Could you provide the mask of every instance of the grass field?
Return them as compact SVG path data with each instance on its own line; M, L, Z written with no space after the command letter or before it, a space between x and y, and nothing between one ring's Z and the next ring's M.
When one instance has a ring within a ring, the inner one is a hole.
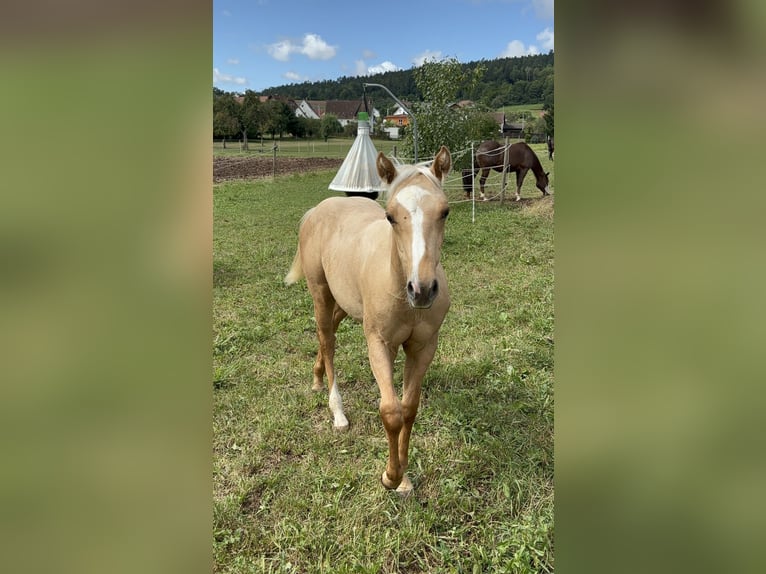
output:
M505 113L528 111L535 115L543 110L544 104L542 103L537 104L526 104L510 105L504 106L497 111L507 112Z
M214 572L552 572L553 560L553 198L542 199L528 176L522 195L530 201L471 204L453 192L442 259L449 279L453 303L442 330L438 352L424 382L421 406L413 432L409 473L415 487L414 495L405 501L379 485L388 450L377 407L378 391L369 367L361 326L346 319L339 328L336 369L351 430L334 434L326 393L311 392L311 370L317 346L311 302L304 282L288 287L282 284L295 250L298 222L304 211L328 196L327 185L335 172L318 172L255 181L218 184L214 189L214 332L213 371ZM401 356L397 361L397 379L401 381Z

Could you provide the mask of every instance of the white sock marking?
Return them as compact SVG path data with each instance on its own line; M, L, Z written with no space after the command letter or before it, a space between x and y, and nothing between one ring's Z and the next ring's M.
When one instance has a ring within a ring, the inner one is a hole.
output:
M347 427L349 423L344 413L341 395L339 393L337 384L333 380L329 398L329 406L334 416L334 422L333 424L335 428L340 428Z

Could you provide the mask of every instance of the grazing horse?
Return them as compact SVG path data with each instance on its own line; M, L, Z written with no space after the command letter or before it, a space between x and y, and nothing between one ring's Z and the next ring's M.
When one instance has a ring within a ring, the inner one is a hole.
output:
M547 144L549 160L553 160L554 156L554 139L553 137L549 135L546 140Z
M422 164L396 166L380 152L375 165L387 188L385 210L376 202L360 197L330 197L307 212L301 220L297 252L284 282L289 285L304 277L313 300L319 349L313 368L313 390L321 390L325 374L329 390L329 407L333 415L335 430L346 430L348 426L334 369L335 335L339 324L347 315L362 323L370 364L380 392L379 411L388 441L389 457L382 479L383 485L405 496L412 492L412 484L407 475L409 442L420 399L422 381L436 351L439 330L450 305L446 275L440 263L440 255L449 207L442 185L443 178L449 173L452 162L449 150L443 145L428 168ZM401 402L394 388L394 362L400 346L405 354L403 390Z
M524 142L518 142L511 145L508 149L508 159L507 172L516 172L516 201L520 201L521 186L527 173L531 168L536 178L536 186L542 191L543 195L549 195L549 186L548 173L544 171L539 159L533 150ZM480 184L481 199L486 201L484 186L491 170L502 173L503 169L505 150L505 146L494 140L488 140L481 143L476 149L474 154L473 175L481 169ZM463 188L467 198L472 197L471 170L463 170Z

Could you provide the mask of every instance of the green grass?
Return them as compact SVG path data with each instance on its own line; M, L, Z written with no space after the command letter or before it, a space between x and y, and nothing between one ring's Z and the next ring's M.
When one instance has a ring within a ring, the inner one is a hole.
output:
M294 255L298 222L304 211L329 195L327 187L335 172L319 172L272 179L220 184L214 188L214 458L214 572L553 572L553 201L541 198L530 177L524 187L525 204L492 202L473 205L454 193L442 255L454 302L441 331L439 349L424 382L420 411L413 432L409 473L416 488L412 498L402 500L379 484L387 453L386 440L377 409L378 391L369 367L361 326L346 319L339 328L336 369L351 430L342 434L334 433L326 394L310 391L316 342L311 301L304 282L288 287L281 283ZM402 357L397 362L397 380L401 380Z
M542 103L538 103L536 104L527 104L507 105L502 107L497 111L509 113L512 112L517 112L528 111L533 113L533 115L536 115L535 112L539 112L543 110L544 104Z

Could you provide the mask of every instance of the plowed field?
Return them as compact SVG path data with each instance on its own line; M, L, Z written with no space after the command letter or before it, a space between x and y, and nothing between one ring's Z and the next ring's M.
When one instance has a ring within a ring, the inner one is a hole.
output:
M242 158L238 157L214 157L213 174L214 183L229 180L258 178L320 170L338 170L343 162L343 158L293 158L289 157L277 158L275 165L273 158L255 157Z

